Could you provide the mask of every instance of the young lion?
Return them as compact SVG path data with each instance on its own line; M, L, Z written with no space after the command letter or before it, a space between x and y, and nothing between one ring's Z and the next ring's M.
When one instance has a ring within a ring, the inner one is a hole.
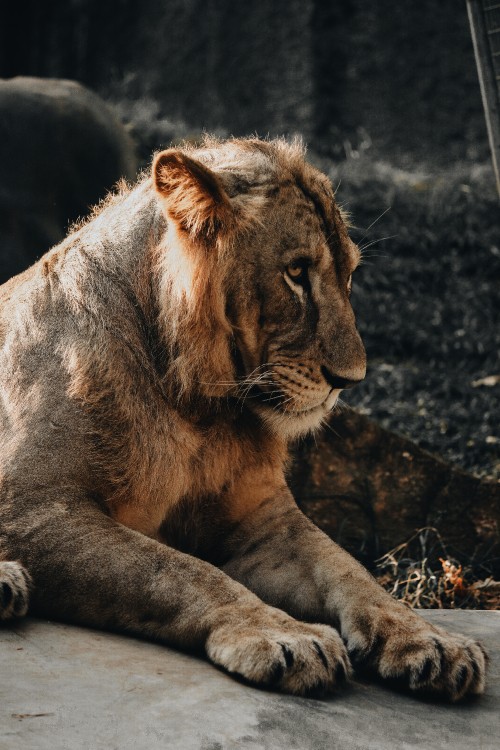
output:
M130 632L184 647L203 649L213 662L249 681L298 694L332 688L351 672L350 660L370 665L383 677L399 677L411 688L437 691L454 700L484 689L485 654L476 642L432 626L387 595L363 568L300 513L284 480L288 440L317 428L332 409L341 391L365 377L365 355L349 300L352 275L360 255L348 234L327 178L306 163L300 146L254 140L207 141L200 149L171 149L156 155L151 177L109 199L93 217L27 271L0 288L0 446L0 545L4 560L20 561L0 563L0 617L24 614L28 604L34 614Z

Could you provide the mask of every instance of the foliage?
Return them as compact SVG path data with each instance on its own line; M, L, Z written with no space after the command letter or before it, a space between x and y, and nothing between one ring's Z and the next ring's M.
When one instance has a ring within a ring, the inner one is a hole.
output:
M439 172L405 170L371 159L369 151L336 165L323 159L318 162L330 174L341 203L350 211L354 225L353 236L365 247L363 263L356 275L352 300L368 353L369 373L364 384L345 396L351 405L373 416L385 427L413 438L422 447L439 453L468 470L493 479L500 477L500 440L497 409L500 366L500 246L499 206L491 166L459 163Z

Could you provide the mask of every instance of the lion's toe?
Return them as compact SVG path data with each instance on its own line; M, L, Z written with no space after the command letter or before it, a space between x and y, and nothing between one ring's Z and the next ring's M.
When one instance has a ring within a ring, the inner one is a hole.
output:
M350 662L344 645L337 632L327 626L311 625L291 620L292 627L258 628L238 633L233 629L212 634L207 643L207 653L210 659L231 673L240 677L253 684L281 690L288 693L299 695L329 692L351 675Z
M0 561L0 620L4 620L25 615L27 611L29 599L30 577L25 568L19 562Z
M360 648L361 637L357 638L356 648L352 649L351 657L355 663L368 665L376 670L383 678L394 679L415 691L434 692L454 702L469 694L479 694L484 691L487 660L487 656L482 646L473 640L461 635L449 633L441 628L435 627L407 613L405 618L398 621L391 617L390 627L385 624L380 625L377 633L366 641L366 646Z

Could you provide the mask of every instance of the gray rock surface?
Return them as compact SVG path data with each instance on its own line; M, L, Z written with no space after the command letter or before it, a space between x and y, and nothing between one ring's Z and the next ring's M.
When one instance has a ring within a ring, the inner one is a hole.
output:
M410 750L414 748L466 750L495 750L500 747L500 612L458 611L427 611L424 616L435 623L479 638L490 652L491 660L487 690L484 696L458 705L441 704L396 693L387 687L357 680L348 688L324 700L297 698L254 689L240 684L199 658L132 638L30 619L0 628L0 749L46 750L153 750L158 747L179 750L325 750Z

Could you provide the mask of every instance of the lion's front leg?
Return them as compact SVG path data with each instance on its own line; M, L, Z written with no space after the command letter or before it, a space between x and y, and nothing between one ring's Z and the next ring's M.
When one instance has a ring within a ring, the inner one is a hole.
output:
M482 693L485 682L486 654L478 643L461 635L451 634L426 622L414 612L389 596L362 566L318 529L300 512L288 490L283 489L242 518L233 538L233 555L224 568L227 573L243 583L267 602L283 609L297 617L337 626L354 664L363 664L373 668L384 678L397 678L412 689L434 691L456 701L468 693Z
M316 689L331 690L350 669L345 647L337 632L328 626L299 622L286 613L264 603L254 594L213 565L160 543L114 521L93 500L82 493L63 488L34 498L14 496L3 505L0 491L0 542L3 554L18 562L0 562L0 620L25 614L30 589L30 611L36 615L133 633L170 644L204 651L212 662L252 683L277 688L290 693L304 694Z

